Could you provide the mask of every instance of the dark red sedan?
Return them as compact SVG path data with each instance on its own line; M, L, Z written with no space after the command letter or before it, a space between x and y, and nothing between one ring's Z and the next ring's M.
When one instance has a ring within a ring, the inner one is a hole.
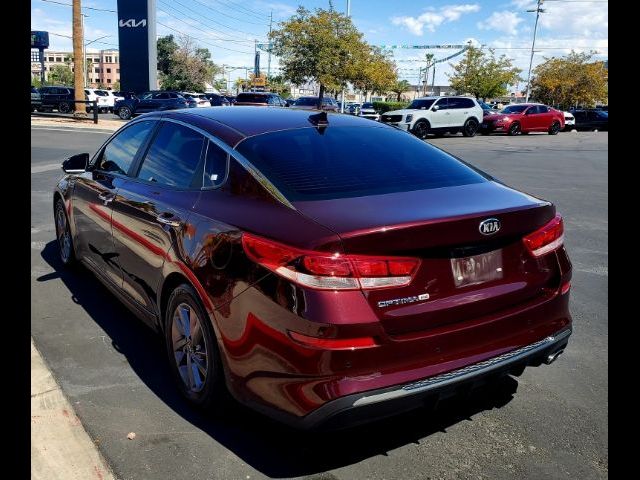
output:
M555 135L563 129L565 124L563 112L554 109L545 105L539 104L513 104L506 107L498 114L484 116L479 132L482 134L497 133L505 133L512 136L520 134L527 134L531 132L546 132L551 135Z
M227 390L237 400L282 421L302 428L362 421L423 405L427 397L436 398L503 374L520 374L526 366L552 362L564 350L572 330L568 308L571 265L563 244L563 221L551 203L508 187L491 176L396 128L353 116L284 109L244 108L182 110L142 115L113 134L92 157L82 153L63 162L64 175L54 191L53 204L60 255L65 265L80 261L147 324L164 336L170 366L182 394L197 406L220 409Z

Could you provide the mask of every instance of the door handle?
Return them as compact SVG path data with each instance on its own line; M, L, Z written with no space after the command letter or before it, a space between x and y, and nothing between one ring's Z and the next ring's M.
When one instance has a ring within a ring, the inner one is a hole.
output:
M156 218L158 222L169 226L177 228L182 226L182 223L180 219L172 214L164 212L166 213L159 214Z
M111 192L104 192L98 195L98 199L104 202L104 205L106 205L114 200L116 194Z

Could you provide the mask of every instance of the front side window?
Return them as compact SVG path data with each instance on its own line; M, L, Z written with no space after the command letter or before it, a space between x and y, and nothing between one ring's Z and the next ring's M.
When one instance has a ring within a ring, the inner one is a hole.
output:
M502 110L501 113L505 114L522 113L529 107L525 105L509 105Z
M318 101L318 99L317 98L309 97L300 97L295 101L295 105L300 106L313 106L317 105Z
M142 163L138 176L142 180L148 181L179 188L187 188L192 187L195 179L195 174L200 164L204 137L190 128L170 122L163 122L149 149Z
M162 93L157 93L153 94L153 99L158 100L162 100L167 99L169 98L169 94L165 92L160 92Z
M444 99L439 99L436 104L439 108L440 110L444 110L449 109L449 99L443 98Z
M97 169L104 171L119 173L126 175L139 149L144 142L154 126L155 122L151 121L141 121L130 126L116 135L105 147L102 154L99 159Z

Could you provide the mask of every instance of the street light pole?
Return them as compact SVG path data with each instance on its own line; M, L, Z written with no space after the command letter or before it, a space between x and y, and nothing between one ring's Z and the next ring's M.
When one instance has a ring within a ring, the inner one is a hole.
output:
M88 87L89 74L88 69L88 63L86 59L86 47L93 43L105 38L107 38L111 35L106 35L93 40L83 44L83 56L84 64L85 82L84 84L85 88Z
M344 113L345 99L344 100L345 94L345 90L343 87L341 97L341 113ZM347 17L350 17L350 0L347 0ZM366 96L365 98L365 103L366 101Z
M530 84L532 64L534 54L534 50L538 23L540 13L544 13L544 11L541 7L543 0L537 0L537 5L535 10L527 10L527 12L536 12L536 18L534 28L534 32L531 50L530 61L528 72L526 96L525 103L529 101L531 82Z

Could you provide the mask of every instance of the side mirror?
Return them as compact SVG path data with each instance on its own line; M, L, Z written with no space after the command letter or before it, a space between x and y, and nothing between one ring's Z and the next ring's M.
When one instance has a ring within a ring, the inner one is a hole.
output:
M82 173L86 171L89 161L90 157L88 153L83 153L72 156L62 162L62 170L66 173Z
M441 108L437 105L435 105L434 107L433 105L432 111L434 111L434 112L439 110Z

